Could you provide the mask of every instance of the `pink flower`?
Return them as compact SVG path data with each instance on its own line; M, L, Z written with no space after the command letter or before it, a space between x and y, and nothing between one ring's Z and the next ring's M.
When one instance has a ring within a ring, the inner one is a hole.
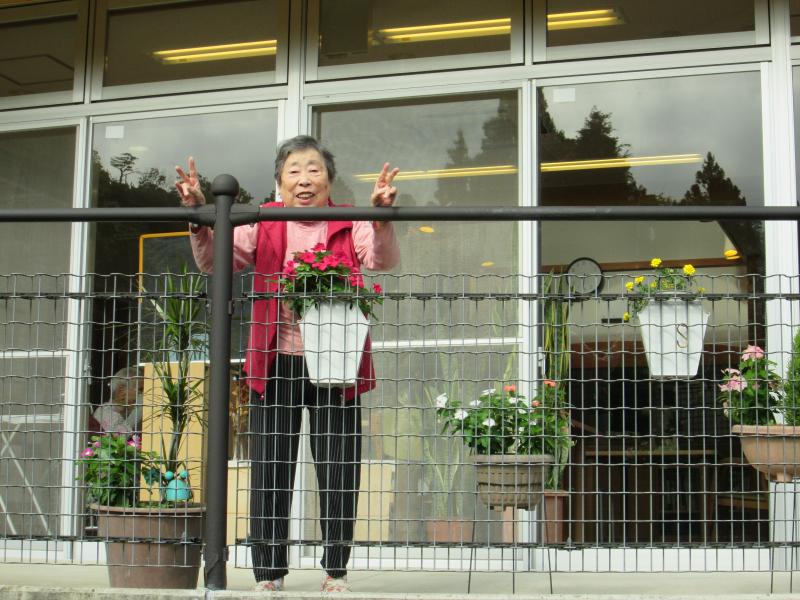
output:
M326 251L326 247L324 243L317 243L312 249L313 252L322 252Z
M726 369L722 372L727 372L729 378L727 382L719 386L721 391L725 392L740 391L744 390L748 385L747 381L741 374L739 370L730 368L732 369Z
M380 294L383 292L382 287L378 284L373 284L372 288L374 293L379 294Z
M300 252L295 254L295 258L300 261L309 264L313 264L316 260L316 255L312 252Z
M506 385L503 387L503 391L509 393L515 393L516 389L515 385Z
M94 452L92 448L90 447L85 449L84 449L82 453L81 454L82 457L84 457L88 458L94 456Z
M348 278L351 285L362 288L364 287L364 283L361 274L355 273L351 275Z
M313 262L312 267L319 270L323 271L327 268L327 263L323 261L321 261Z
M546 386L554 388L556 387L556 383L554 381L550 380L544 380L543 383Z
M540 406L540 402L537 400L532 400L531 402L531 406L535 408Z
M345 267L349 269L352 269L354 265L352 261L348 258L344 256L340 256L340 264Z
M748 345L744 352L742 356L742 361L754 359L758 360L764 358L765 354L763 350L759 347L754 345Z
M296 276L295 261L288 261L284 269L284 274L286 277L293 278Z
M101 445L102 444L98 441L96 441L92 444L95 448L99 448Z
M131 439L127 442L127 445L136 448L137 450L141 450L142 446L141 441L141 437L137 435L133 435Z
M326 267L335 268L339 266L340 262L340 258L334 255L328 255L323 259L323 263Z

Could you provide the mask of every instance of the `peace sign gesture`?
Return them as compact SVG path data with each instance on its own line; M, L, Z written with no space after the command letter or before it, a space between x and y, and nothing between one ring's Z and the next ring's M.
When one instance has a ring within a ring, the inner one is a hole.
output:
M387 161L383 166L382 170L377 179L371 197L372 205L376 207L391 207L395 200L397 193L397 188L391 185L394 178L400 172L399 168L395 168L389 171L390 164Z
M175 182L182 204L187 207L193 207L206 204L206 200L200 186L199 179L194 159L193 157L189 157L188 162L189 175L181 167L177 166L175 168L180 179Z

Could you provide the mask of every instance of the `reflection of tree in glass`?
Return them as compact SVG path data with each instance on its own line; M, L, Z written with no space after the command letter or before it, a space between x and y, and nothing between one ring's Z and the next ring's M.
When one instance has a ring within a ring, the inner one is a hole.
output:
M739 189L726 174L724 169L720 166L712 153L708 152L701 168L695 175L695 182L685 194L681 203L691 205L745 206L748 202ZM746 260L748 265L748 272L761 272L760 260L762 256L763 240L763 222L734 220L719 220L719 225Z
M549 171L541 173L542 191L542 205L603 205L656 204L662 201L661 197L648 195L645 188L637 184L629 167ZM630 145L621 143L614 134L610 113L605 113L593 107L574 138L569 138L556 125L548 110L547 100L539 89L540 163L623 158L630 156Z

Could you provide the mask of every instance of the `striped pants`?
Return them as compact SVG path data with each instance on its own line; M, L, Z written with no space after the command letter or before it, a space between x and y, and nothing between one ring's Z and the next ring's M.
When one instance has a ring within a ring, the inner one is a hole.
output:
M253 392L249 411L251 472L250 523L250 539L256 581L279 579L288 573L288 546L289 518L303 410L308 408L310 421L310 446L315 465L319 494L320 526L324 548L321 565L333 578L345 576L352 542L360 478L361 442L361 420L359 398L345 404L340 389L317 388L308 381L303 357L278 354L263 399Z

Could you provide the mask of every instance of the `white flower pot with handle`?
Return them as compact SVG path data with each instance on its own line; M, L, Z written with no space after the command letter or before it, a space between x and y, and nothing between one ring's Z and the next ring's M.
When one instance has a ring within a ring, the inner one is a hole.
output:
M660 379L692 377L696 375L703 350L704 337L709 314L703 310L702 303L698 300L671 299L653 299L638 314L640 329L651 377Z
M321 387L349 387L356 384L358 371L369 328L369 322L356 303L336 302L322 302L317 306L307 309L299 323L304 347L305 360L311 383Z

